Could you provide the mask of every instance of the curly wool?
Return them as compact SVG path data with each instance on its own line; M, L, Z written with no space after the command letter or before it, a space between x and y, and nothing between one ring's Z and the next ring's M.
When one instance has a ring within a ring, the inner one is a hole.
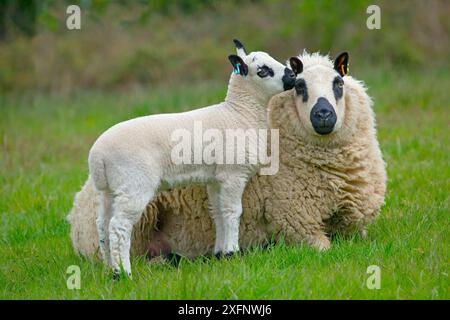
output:
M346 111L342 129L338 134L327 138L306 136L295 107L296 91L290 90L273 97L269 104L269 120L271 127L280 129L280 171L274 176L254 176L247 185L243 198L243 212L240 225L240 247L245 248L282 237L289 244L305 243L319 249L326 249L330 246L329 235L337 233L346 235L356 232L365 233L365 228L378 214L383 203L386 189L386 175L385 166L376 136L375 122L370 99L363 84L347 75L345 81L346 88L345 95ZM134 254L152 257L172 252L191 257L210 253L214 244L214 227L208 212L208 202L205 188L200 186L190 186L160 193L147 207L142 219L134 228L132 245ZM83 255L93 255L98 248L92 183L89 179L84 187L76 196L74 206L68 218L71 224L71 237L75 249ZM327 57L311 55L310 63L325 62ZM307 68L309 62L304 53L302 60Z

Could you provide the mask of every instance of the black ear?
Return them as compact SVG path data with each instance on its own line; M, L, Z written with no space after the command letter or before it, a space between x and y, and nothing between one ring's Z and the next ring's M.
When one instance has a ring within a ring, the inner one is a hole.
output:
M334 69L342 76L344 76L348 74L349 70L349 56L347 52L342 52L335 60L334 65Z
M233 41L236 47L237 52L239 55L244 54L246 57L247 53L247 52L245 48L241 42L237 39L233 39Z
M297 57L291 57L289 60L291 68L295 74L296 75L300 74L303 70L303 64L299 58Z
M237 55L229 55L228 58L229 60L233 66L234 72L235 74L239 74L245 76L248 74L248 67L244 62L241 57L240 57Z

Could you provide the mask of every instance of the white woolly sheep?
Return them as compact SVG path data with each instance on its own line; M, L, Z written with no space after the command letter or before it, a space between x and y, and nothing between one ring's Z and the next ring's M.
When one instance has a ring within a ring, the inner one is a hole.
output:
M295 76L293 72L264 52L253 52L247 55L241 43L235 40L238 55L230 55L229 59L235 71L231 76L225 101L215 105L183 113L146 116L122 122L110 128L99 137L91 148L88 161L90 175L97 191L97 225L100 249L104 262L111 266L116 275L122 269L131 276L130 253L130 239L133 226L139 221L146 206L158 192L165 189L188 184L199 184L206 185L210 207L210 212L216 227L216 238L214 252L227 255L239 250L238 234L240 217L242 212L241 200L244 189L249 179L256 173L260 166L261 162L229 162L228 153L226 163L214 158L210 161L196 157L198 145L202 146L202 141L190 142L191 133L195 139L197 125L225 135L225 130L267 129L266 109L268 101L273 95L293 87ZM240 148L236 152L238 159L258 159L259 152L255 148L246 146L244 141L244 149ZM189 135L189 144L182 145L181 151L179 142L173 140L175 131L177 141L185 135ZM258 137L249 141L250 145L261 145L263 137ZM179 156L179 151L184 154L181 161L174 159ZM229 140L223 143L228 146Z
M319 249L327 249L330 245L328 236L336 233L349 234L358 231L364 236L366 226L378 215L386 189L386 173L375 131L375 121L370 99L363 84L347 74L348 54L340 55L334 64L325 56L304 53L297 59L291 59L292 66L299 74L295 89L274 96L269 103L270 126L280 130L280 167L278 173L272 176L257 175L250 179L243 196L243 211L240 227L240 247L245 248L283 237L286 242L292 244L303 242ZM214 226L208 214L207 207L208 200L205 188L201 186L190 186L160 193L147 207L142 218L133 231L133 254L153 256L173 252L190 257L206 254L214 246ZM74 206L68 217L71 227L71 237L75 249L83 255L93 256L98 248L95 226L94 193L92 182L89 178L75 199ZM328 105L320 98L327 99Z

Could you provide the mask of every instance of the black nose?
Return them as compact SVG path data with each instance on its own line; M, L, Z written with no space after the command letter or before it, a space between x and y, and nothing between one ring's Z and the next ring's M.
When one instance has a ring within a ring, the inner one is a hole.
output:
M321 120L327 120L333 114L331 110L324 108L323 108L313 113L315 114L313 115Z
M310 114L310 120L315 131L319 134L323 135L331 133L333 130L337 120L337 116L333 107L326 98L321 97L317 101L313 107Z
M294 72L291 69L285 68L283 77L282 78L282 79L284 90L288 90L293 88L295 85L296 76Z
M294 72L290 69L286 68L285 71L285 75L286 73L289 77L290 78L296 78L296 76Z

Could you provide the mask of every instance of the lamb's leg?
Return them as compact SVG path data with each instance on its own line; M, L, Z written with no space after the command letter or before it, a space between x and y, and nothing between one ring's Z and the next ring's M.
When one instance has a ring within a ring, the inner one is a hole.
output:
M219 185L215 184L207 184L207 190L209 206L209 211L210 215L214 222L215 226L215 241L214 254L220 253L222 251L222 247L224 240L223 220L220 211L219 202L220 200L219 195L220 189Z
M222 253L226 255L239 251L239 231L240 217L242 213L242 197L246 182L241 179L237 179L229 178L226 182L222 183L219 194L219 203L220 211L223 223L223 234Z
M122 269L131 277L130 251L132 228L140 219L147 204L154 196L156 188L151 188L140 185L126 187L126 192L119 192L114 194L112 206L112 216L109 227L110 248L111 256L111 265L116 276Z
M99 239L99 247L102 259L105 264L109 265L111 264L109 246L109 239L108 230L110 217L109 206L110 206L108 197L106 192L100 191L96 191L95 205L97 213L96 223Z

